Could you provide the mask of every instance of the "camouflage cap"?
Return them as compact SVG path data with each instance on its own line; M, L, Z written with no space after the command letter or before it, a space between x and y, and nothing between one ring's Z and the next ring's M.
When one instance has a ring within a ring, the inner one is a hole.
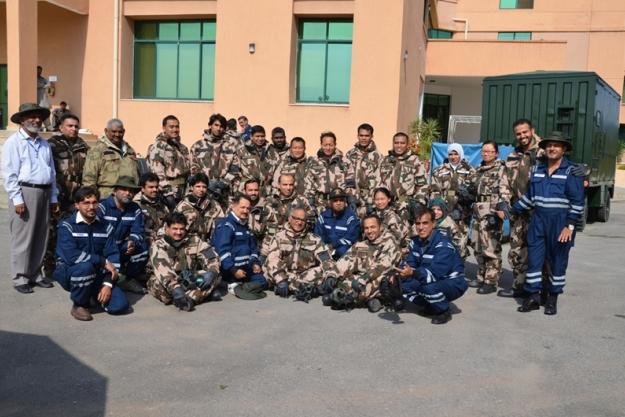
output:
M567 152L572 150L572 143L570 138L564 135L564 133L559 131L552 131L548 136L543 138L539 143L539 148L545 149L546 145L550 142L556 142L563 143L567 149L566 148Z
M248 300L256 300L261 299L266 297L266 293L262 290L262 284L255 282L246 282L246 283L239 285L234 288L234 292L237 298Z
M138 185L133 177L125 176L120 176L117 180L113 187L116 188L125 188L133 190L139 190L140 186Z

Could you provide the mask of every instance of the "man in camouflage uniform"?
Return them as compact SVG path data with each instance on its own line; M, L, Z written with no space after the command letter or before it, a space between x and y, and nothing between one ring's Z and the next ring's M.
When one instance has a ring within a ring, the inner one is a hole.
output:
M327 247L318 236L307 230L306 224L307 220L305 208L294 208L290 211L288 222L270 241L267 260L264 265L268 282L275 287L275 292L282 297L288 297L289 293L294 293L297 300L306 301L318 295L317 286L328 276L338 276L338 272Z
M226 126L226 118L220 114L212 114L209 119L209 129L205 130L203 138L194 143L190 149L191 157L191 174L196 174L202 171L209 179L223 182L233 190L233 186L236 186L239 175L239 164L237 156L237 151L240 145L236 140L231 137L224 137L224 130Z
M254 178L253 178L246 181L243 185L243 193L249 197L251 201L250 212L248 223L249 228L257 240L258 247L260 247L266 229L266 225L263 216L265 200L260 194L259 180Z
M60 134L53 136L48 140L51 150L55 165L58 194L59 212L54 214L51 218L48 245L43 264L43 269L44 276L51 276L56 264L55 254L57 225L59 219L63 218L73 210L74 206L73 200L75 191L80 188L82 181L82 175L87 153L89 147L82 138L77 135L80 128L78 116L66 114L60 118L59 125Z
M212 236L215 226L215 222L220 218L225 217L225 213L220 205L208 195L208 187L209 181L205 174L201 172L192 176L189 180L190 191L177 206L174 211L183 214L187 220L187 231L190 236L197 236L202 240L209 240Z
M351 200L356 193L353 167L351 163L336 146L336 137L334 133L329 131L321 133L320 142L321 146L315 158L316 165L314 170L314 174L310 178L310 187L316 190L314 197L314 202L319 214L327 208L326 204L331 191L339 188L344 190Z
M281 127L273 127L271 134L271 139L272 143L269 145L268 154L268 158L272 163L274 170L277 165L288 153L289 149L289 145L286 140L286 135L285 130Z
M408 135L400 131L393 136L393 150L389 151L388 155L384 157L380 164L377 174L377 184L390 190L394 193L397 200L398 213L406 220L410 221L416 206L419 205L426 206L428 201L429 189L425 167L420 161L418 156L410 151L408 145Z
M244 186L247 181L253 179L260 181L260 186L262 190L269 181L272 169L270 161L268 161L268 146L266 139L264 127L259 125L254 125L251 131L251 139L238 149L237 154L240 170L240 179L238 187L239 191L243 191Z
M147 161L151 171L157 175L159 179L159 187L163 196L168 200L169 207L173 209L177 203L181 200L185 192L186 184L190 171L190 160L188 148L182 143L179 135L180 129L179 119L172 115L168 115L163 120L162 125L163 131L156 137L155 142L148 147L148 154Z
M464 259L468 256L469 252L467 247L468 235L468 228L470 223L472 211L471 208L473 202L468 189L468 185L475 174L475 170L464 157L462 145L454 143L449 145L447 150L448 156L444 163L433 170L430 199L441 198L445 200L451 218L457 225L460 238L458 242L460 255Z
M281 175L286 174L290 174L294 176L295 180L295 193L310 199L314 193L315 186L311 181L311 176L314 172L316 164L312 157L307 157L305 153L306 148L304 139L300 137L294 137L291 141L288 155L280 162L274 171L272 183L272 190L271 194L278 192L278 181Z
M540 139L536 134L531 122L526 119L519 119L513 123L513 130L516 141L516 146L513 151L509 153L505 162L505 167L510 189L511 199L510 203L513 205L524 196L528 188L531 169L544 158L544 151L538 147ZM512 269L514 279L511 289L500 289L496 295L504 297L518 297L523 295L523 288L528 261L527 234L531 211L526 211L510 216L510 249L508 255L508 261Z
M102 198L106 198L112 193L114 185L117 183L118 178L123 176L132 178L138 184L139 176L136 152L124 139L125 130L122 121L118 119L109 120L105 129L105 135L99 139L95 146L88 151L83 173L83 186L92 186L97 188Z
M150 263L153 272L148 281L147 285L149 293L165 304L173 303L179 310L189 311L193 310L194 306L207 300L216 301L221 299L221 295L216 289L220 283L219 268L220 263L217 254L210 244L201 240L196 236L188 236L186 232L186 218L181 213L171 213L165 220L165 235L154 242L150 250Z
M379 288L382 280L396 265L399 261L401 256L401 248L393 234L383 228L381 220L376 215L367 215L363 221L365 239L353 245L345 255L337 261L337 268L339 272L340 282L329 297L324 296L324 304L329 304L339 308L348 308L366 305L371 312L378 312L382 307Z
M145 237L149 247L153 242L157 240L159 231L163 225L165 217L170 213L170 211L162 195L159 190L159 177L154 173L143 174L140 179L140 183L141 190L133 197L133 201L139 205L143 213L144 219L144 223Z
M354 171L356 194L359 206L357 212L361 218L366 212L367 205L373 205L373 191L376 187L376 174L383 156L378 152L373 137L374 128L369 124L365 123L359 126L357 130L357 143L346 153L346 157L351 163Z
M308 225L310 226L314 224L316 218L316 214L306 198L295 194L295 180L293 175L289 174L283 174L279 178L278 192L271 197L267 198L263 206L262 219L265 228L263 241L260 247L261 256L264 260L268 254L269 246L270 241L278 232L287 220L288 213L290 209L297 207L305 209Z

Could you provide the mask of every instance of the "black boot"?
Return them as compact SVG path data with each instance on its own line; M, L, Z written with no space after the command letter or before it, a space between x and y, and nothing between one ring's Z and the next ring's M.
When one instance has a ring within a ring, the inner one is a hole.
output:
M534 310L538 310L540 306L540 294L536 293L532 294L524 300L522 306L518 307L517 311L522 312L529 312Z
M329 307L333 305L332 294L324 294L322 297L322 302L323 306Z
M432 317L431 322L433 324L439 325L440 324L444 324L451 320L451 314L449 310L439 314Z
M523 289L511 288L509 289L502 289L497 292L497 296L507 298L522 298L526 296L526 295Z
M478 288L476 292L479 294L489 294L494 292L498 289L497 288L495 284L491 284L485 283L480 287Z
M547 298L545 307L544 312L544 314L549 315L556 315L557 313L557 302L558 294L549 294Z

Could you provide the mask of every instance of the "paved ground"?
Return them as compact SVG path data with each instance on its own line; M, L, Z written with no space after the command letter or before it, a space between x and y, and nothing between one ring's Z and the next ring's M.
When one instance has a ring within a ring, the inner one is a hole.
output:
M8 245L6 237L0 241L0 263L5 269L0 285L0 416L309 416L625 416L625 284L623 280L625 231L625 202L616 202L609 224L591 224L579 237L570 262L569 282L557 316L549 317L539 312L517 314L515 301L469 293L455 304L460 312L446 326L432 326L426 318L410 313L335 312L322 307L318 300L308 305L272 297L252 303L229 297L220 303L200 306L194 313L183 313L163 305L148 296L135 301L133 313L122 318L98 314L92 323L79 323L70 317L68 296L58 287L24 296L12 290L7 271ZM0 211L0 230L7 230L6 211ZM503 281L508 284L511 275L507 272Z

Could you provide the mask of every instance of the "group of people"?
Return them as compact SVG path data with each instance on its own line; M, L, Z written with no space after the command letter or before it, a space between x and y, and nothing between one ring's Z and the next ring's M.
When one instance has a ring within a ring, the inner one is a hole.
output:
M3 153L3 171L11 209L12 271L14 286L19 293L31 293L34 286L51 287L51 277L72 295L72 316L79 320L92 320L90 308L100 306L113 315L127 312L129 305L125 292L149 293L162 302L188 312L202 302L219 300L228 292L242 299L263 299L267 290L305 302L321 296L323 305L338 309L365 307L374 313L385 307L401 310L409 301L430 314L435 325L450 321L450 302L462 296L470 286L482 294L495 293L502 270L501 233L504 218L511 220L512 238L509 260L515 276L514 287L498 291L500 296L525 297L519 311L539 309L541 289L545 295L545 314L556 314L557 296L563 289L569 251L574 237L574 226L584 209L583 170L563 157L571 147L570 141L556 132L540 141L529 120L518 120L513 127L518 145L505 161L498 159L497 143L485 142L482 147L483 162L476 170L464 158L462 146L449 144L448 159L428 176L426 166L411 149L408 135L399 131L393 138L392 149L384 157L373 142L374 127L365 123L357 127L357 143L344 155L337 147L337 138L331 131L321 132L319 149L314 156L306 156L306 140L297 136L288 141L284 128L272 128L270 144L263 126L250 126L245 116L228 120L220 114L212 114L202 137L188 149L181 141L179 120L170 114L162 120L162 131L148 149L145 164L125 139L123 121L111 118L102 136L91 149L78 135L80 119L70 113L60 117L59 134L46 141L38 135L49 110L27 103L10 119L22 127L5 142ZM472 246L478 265L477 277L465 277L464 262Z

